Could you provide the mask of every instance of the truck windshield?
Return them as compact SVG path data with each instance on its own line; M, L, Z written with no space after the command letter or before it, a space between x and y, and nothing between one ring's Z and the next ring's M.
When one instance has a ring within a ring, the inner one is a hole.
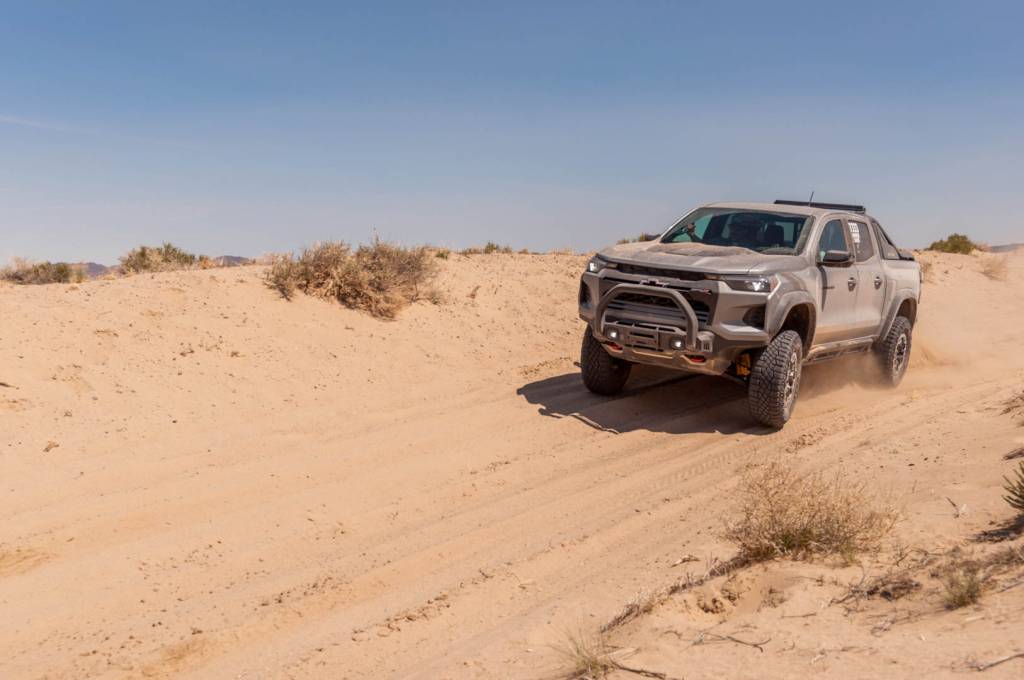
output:
M754 211L731 208L700 208L686 216L670 229L662 239L662 243L684 243L689 242L720 246L742 247L759 253L786 255L798 254L803 248L807 230L812 218L807 216L783 213Z

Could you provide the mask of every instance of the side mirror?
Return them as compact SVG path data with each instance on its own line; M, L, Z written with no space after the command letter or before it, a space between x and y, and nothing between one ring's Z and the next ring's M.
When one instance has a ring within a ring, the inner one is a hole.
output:
M853 263L854 258L851 252L846 250L828 250L821 259L821 264L828 266L835 266L842 267L849 266Z

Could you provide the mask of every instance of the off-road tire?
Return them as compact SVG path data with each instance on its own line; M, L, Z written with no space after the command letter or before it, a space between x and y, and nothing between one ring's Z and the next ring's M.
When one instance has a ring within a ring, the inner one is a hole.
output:
M912 324L906 317L898 316L894 320L885 338L877 345L875 349L879 362L882 384L894 387L899 385L905 374L909 361L912 344Z
M802 368L803 352L801 339L798 333L788 329L776 336L757 359L751 371L748 388L748 405L751 416L760 423L775 428L782 428L791 417L799 391Z
M612 357L593 336L589 325L584 332L581 350L581 370L583 382L587 389L596 394L608 396L615 395L621 391L630 374L632 364L624 360Z

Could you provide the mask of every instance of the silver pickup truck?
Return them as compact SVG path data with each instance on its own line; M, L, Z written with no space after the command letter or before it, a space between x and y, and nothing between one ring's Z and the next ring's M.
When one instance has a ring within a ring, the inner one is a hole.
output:
M881 380L897 386L907 369L921 289L921 269L910 253L897 247L883 228L862 206L788 201L769 203L715 203L691 211L654 240L620 244L602 250L589 261L579 288L579 315L586 323L581 352L582 379L588 390L603 395L617 394L625 385L634 362L727 377L747 385L750 414L759 422L779 429L790 419L799 390L802 365L859 352L875 352Z

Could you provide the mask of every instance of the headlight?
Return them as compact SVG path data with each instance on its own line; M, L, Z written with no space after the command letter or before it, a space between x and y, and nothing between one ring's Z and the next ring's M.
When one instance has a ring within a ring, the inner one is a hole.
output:
M768 293L774 290L777 286L779 282L778 277L773 275L766 277L721 277L731 289L741 291L763 293Z
M597 273L606 268L614 268L616 265L598 256L594 256L587 264L587 271L590 273Z

